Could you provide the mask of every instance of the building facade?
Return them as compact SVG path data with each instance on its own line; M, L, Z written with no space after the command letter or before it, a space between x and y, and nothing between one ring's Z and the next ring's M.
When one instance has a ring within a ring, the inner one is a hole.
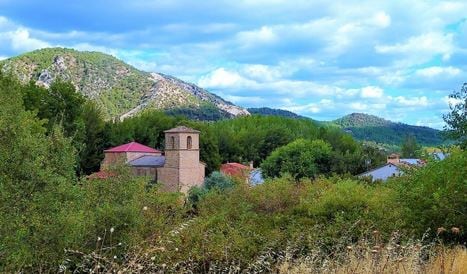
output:
M101 165L101 171L90 178L101 178L100 174L108 174L103 172L121 164L126 164L130 166L135 176L145 176L151 178L151 180L160 184L162 189L168 191L178 191L187 193L192 186L201 186L204 181L205 173L205 164L200 161L199 137L200 132L190 128L182 126L165 131L165 149L164 153L158 150L133 142L109 149L104 151L105 157Z

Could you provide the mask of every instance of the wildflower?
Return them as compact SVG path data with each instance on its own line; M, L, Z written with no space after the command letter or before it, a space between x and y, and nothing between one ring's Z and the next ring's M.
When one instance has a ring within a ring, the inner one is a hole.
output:
M149 207L145 206L143 208L144 211L148 210L148 208Z
M97 237L97 241L101 241L102 240L101 237Z
M112 258L117 259L117 256L116 255Z
M156 259L155 255L154 257L153 255L150 259L153 261Z
M460 229L457 227L452 227L451 230L452 233L455 234L459 234L460 233Z
M165 262L163 265L162 263L162 267L165 268L166 266Z
M176 248L175 247L175 251L178 251L180 249Z
M439 227L437 230L437 233L438 235L446 231L447 230L443 227Z
M352 246L347 246L347 248L346 246L347 250L350 250L348 251L352 250Z
M110 233L113 233L114 232L114 228L112 226L110 229Z
M378 230L374 230L373 233L374 235L378 235L379 233L379 231Z

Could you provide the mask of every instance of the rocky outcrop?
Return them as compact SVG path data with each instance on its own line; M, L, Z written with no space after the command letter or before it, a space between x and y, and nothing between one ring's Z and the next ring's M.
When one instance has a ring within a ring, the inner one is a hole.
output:
M123 119L130 117L145 109L151 108L164 110L182 108L198 108L204 105L214 106L227 117L233 117L241 115L249 115L248 111L229 102L214 94L193 84L185 82L177 78L159 73L150 73L139 70L109 55L96 52L82 52L70 49L56 48L50 48L35 51L1 61L0 66L1 70L15 73L22 82L33 80L39 85L47 87L57 78L72 82L79 92L96 101L101 106L108 119L118 118Z

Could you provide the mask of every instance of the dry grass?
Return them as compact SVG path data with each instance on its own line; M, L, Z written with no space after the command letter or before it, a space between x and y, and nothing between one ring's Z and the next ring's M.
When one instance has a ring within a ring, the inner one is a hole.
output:
M429 248L414 244L399 247L390 245L386 247L376 246L372 247L361 245L349 246L347 251L347 255L339 259L330 259L320 260L317 255L315 260L312 255L298 260L284 262L278 268L278 273L334 273L339 274L350 273L354 274L359 273L427 273L438 274L443 273L462 274L467 273L467 251L465 247L458 246L451 248L447 248L443 246L438 246Z

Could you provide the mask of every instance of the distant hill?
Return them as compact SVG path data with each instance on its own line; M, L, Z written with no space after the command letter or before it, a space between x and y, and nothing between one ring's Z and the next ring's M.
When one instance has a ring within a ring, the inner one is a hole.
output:
M159 109L168 111L172 114L187 115L193 115L197 118L203 119L207 117L213 119L250 114L246 110L231 103L193 84L185 82L177 78L159 73L152 73L141 71L110 55L98 52L79 51L62 48L47 48L23 54L19 56L0 61L0 69L5 72L14 74L24 83L34 80L37 84L47 87L57 78L71 81L79 92L96 101L102 108L107 118L123 118L131 116L145 109Z
M420 126L416 126L393 122L376 116L360 113L353 113L331 122L336 124L348 132L355 138L360 140L369 141L394 145L400 145L404 140L405 136L412 135L416 137L418 143L427 146L435 146L440 145L444 142L440 131L432 128Z
M260 108L250 108L246 109L252 114L262 115L269 116L279 116L289 118L300 119L302 118L309 119L309 118L302 116L290 111L279 109L275 109L266 107L262 107Z

